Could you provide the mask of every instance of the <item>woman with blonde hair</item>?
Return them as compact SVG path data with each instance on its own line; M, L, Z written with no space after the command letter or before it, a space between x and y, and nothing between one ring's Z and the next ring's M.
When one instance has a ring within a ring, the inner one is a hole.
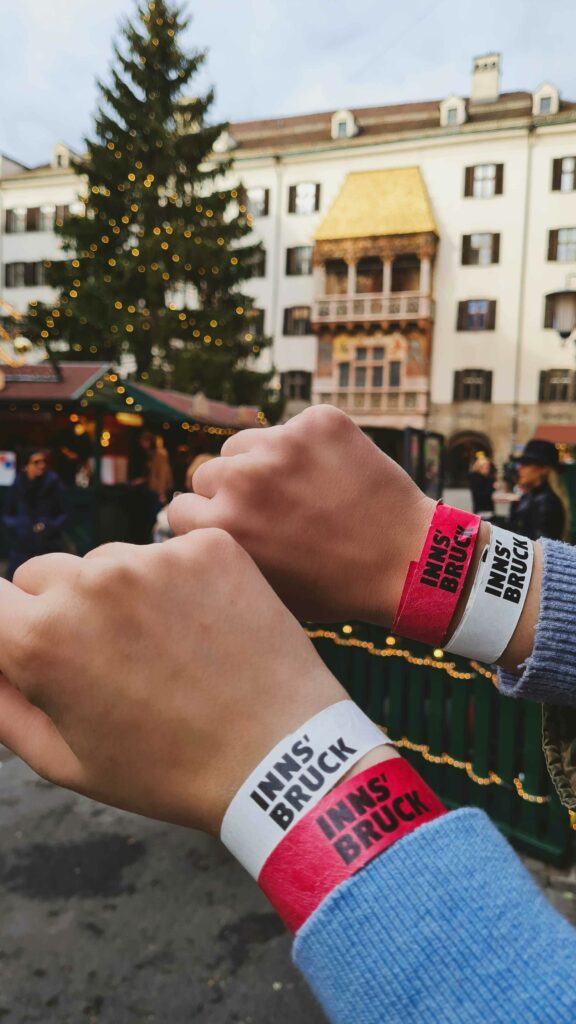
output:
M526 445L518 463L518 485L523 492L521 498L510 512L510 528L534 541L544 537L554 540L568 539L570 530L568 500L559 473L560 465L558 451L554 443L546 440L532 439Z

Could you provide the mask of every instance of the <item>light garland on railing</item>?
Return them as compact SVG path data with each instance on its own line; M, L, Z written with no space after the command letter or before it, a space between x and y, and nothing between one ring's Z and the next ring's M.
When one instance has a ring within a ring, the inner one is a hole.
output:
M362 649L377 657L400 657L412 665L441 669L452 678L470 681L478 674L489 680L493 685L497 686L497 677L491 670L475 661L469 661L473 672L460 672L455 669L455 662L443 660L443 651L436 649L433 656L419 657L412 654L409 650L395 647L396 638L390 635L386 639L387 648L378 648L373 642L362 640L349 636L343 637L333 630L318 629L314 630L305 629L309 639L328 639L338 646ZM494 785L503 786L509 785L496 773L490 770L487 777L476 775L471 761L461 761L446 753L440 755L432 754L428 745L415 743L406 737L391 740L396 746L418 753L429 763L448 766L464 771L475 784L482 786ZM524 788L520 778L514 777L513 782L517 795L526 802L540 805L550 802L550 797L528 793ZM352 632L352 627L346 624L341 630L348 634ZM576 816L572 828L576 827Z

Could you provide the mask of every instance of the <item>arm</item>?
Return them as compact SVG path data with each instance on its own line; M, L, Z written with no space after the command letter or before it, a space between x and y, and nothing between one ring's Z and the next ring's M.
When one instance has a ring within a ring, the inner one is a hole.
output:
M0 580L0 739L45 777L98 800L153 817L217 834L225 810L237 789L271 747L317 712L346 697L292 617L275 596L245 552L221 531L203 530L158 546L109 545L82 559L57 554L35 559L18 570L15 587ZM294 954L332 1021L342 1024L380 1024L384 1018L409 1024L516 1020L566 1024L574 1019L576 996L566 979L576 953L574 933L543 901L508 847L480 811L461 811L446 815L402 839L330 895L301 929ZM397 756L388 748L374 751L368 758ZM114 672L110 672L110 650L116 653ZM157 699L160 673L163 699Z

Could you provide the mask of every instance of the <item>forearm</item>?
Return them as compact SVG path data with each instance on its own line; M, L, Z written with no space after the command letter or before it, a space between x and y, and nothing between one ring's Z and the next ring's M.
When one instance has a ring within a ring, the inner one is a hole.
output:
M478 1024L515 1021L557 1024L572 1024L576 1013L576 994L570 982L576 955L576 933L546 902L511 849L481 811L463 810L444 816L406 836L333 893L301 929L294 945L294 957L333 1024L382 1024L382 1020L414 1024Z

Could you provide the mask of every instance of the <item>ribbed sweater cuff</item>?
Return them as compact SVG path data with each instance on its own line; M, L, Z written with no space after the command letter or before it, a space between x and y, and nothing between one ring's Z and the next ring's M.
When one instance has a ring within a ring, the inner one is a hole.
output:
M294 945L294 957L333 1024L517 1024L573 1024L576 1019L576 991L573 981L576 958L576 933L548 904L515 855L482 811L467 809L448 814L402 839L338 889L321 906L300 931Z
M576 701L576 549L561 542L544 540L542 544L543 550L543 572L540 613L535 632L533 653L521 667L522 673L518 676L499 671L499 688L504 695L563 705L574 705Z

